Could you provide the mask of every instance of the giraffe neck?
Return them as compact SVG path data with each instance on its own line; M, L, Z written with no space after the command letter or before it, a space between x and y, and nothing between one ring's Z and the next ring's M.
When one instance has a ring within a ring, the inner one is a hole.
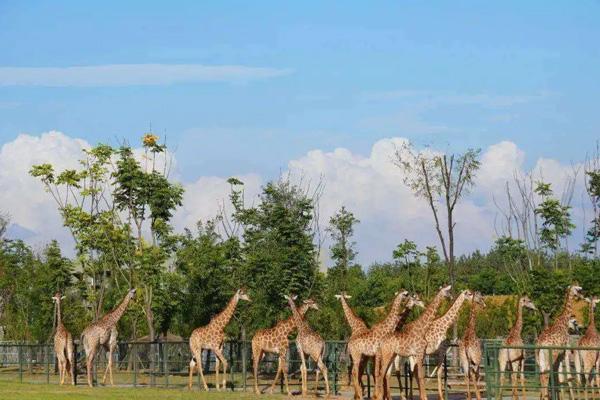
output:
M353 333L359 330L366 328L366 324L357 316L347 303L346 299L342 295L341 302L342 306L346 319Z
M388 314L385 319L375 326L373 329L379 332L393 332L398 324L400 317L400 310L401 304L403 300L403 296L397 295L394 300L392 304L391 308Z
M281 329L286 333L286 336L289 336L294 329L296 329L296 324L293 315L288 318L282 321L278 324ZM299 314L303 317L306 313L308 310L309 306L305 304L303 304L298 310Z
M521 337L521 335L523 324L523 308L519 300L517 307L517 317L514 324L509 333L510 338L511 337Z
M130 299L129 292L120 304L113 310L104 316L101 321L108 324L112 326L116 325L124 313L127 308Z
M570 292L566 295L565 303L563 309L561 313L557 318L552 326L552 330L555 332L560 332L566 336L568 336L569 322L573 313L573 297Z
M468 325L467 329L466 334L465 336L470 337L475 337L476 325L477 304L473 301L471 305L471 307Z
M298 311L294 302L295 301L290 298L289 297L288 302L292 311L294 322L296 327L297 327L299 335L300 335L308 330L309 328L304 319L300 314Z
M444 295L441 290L427 306L424 311L419 318L409 324L405 329L406 332L410 332L412 334L419 334L425 330L434 319L438 309L444 297Z
M397 330L401 329L404 325L412 309L413 308L406 307L400 314L398 322L396 326L396 330ZM408 329L408 326L405 328ZM412 322L411 325L413 324Z
M222 331L231 319L235 311L239 299L236 293L230 300L224 310L213 318L211 324L220 328Z
M56 304L57 302L57 326L60 326L62 323L61 306L61 300L62 299L58 298Z
M589 319L588 317L589 324L586 330L585 336L595 335L597 332L595 324L595 312L594 314L595 309L595 305L593 301L592 301L589 306Z
M446 332L449 327L456 321L460 309L465 300L465 294L461 293L457 298L452 305L442 317L440 317L443 323L442 332Z

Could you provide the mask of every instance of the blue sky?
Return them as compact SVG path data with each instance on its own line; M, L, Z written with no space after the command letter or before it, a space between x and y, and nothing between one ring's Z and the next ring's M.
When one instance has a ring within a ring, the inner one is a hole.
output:
M106 1L96 5L77 1L5 1L0 2L0 67L18 67L0 88L0 143L11 141L21 132L36 134L53 129L93 142L126 139L134 143L150 125L177 147L178 162L184 177L190 179L200 175L224 175L251 171L273 176L291 160L315 148L329 150L342 146L359 153L368 153L374 140L388 136L405 136L417 143L457 148L484 147L505 139L514 141L533 159L543 155L566 161L582 158L581 152L598 137L600 84L600 2L521 1L483 2L454 1L431 3L417 1L387 2L209 2L126 2ZM184 81L167 84L147 82L141 84L127 75L119 85L68 85L48 88L43 81L35 84L12 83L21 68L60 68L119 64L142 64L262 67L280 71L277 76L239 81Z
M581 163L600 135L600 1L438 1L394 1L210 2L106 1L96 4L79 1L0 1L0 197L0 206L11 214L14 229L38 244L53 238L69 240L50 198L26 173L32 163L51 162L67 167L75 165L84 142L117 144L124 140L136 145L150 126L175 150L177 177L187 189L184 204L176 219L178 229L215 215L217 203L228 194L227 176L244 176L249 193L258 194L261 185L289 168L300 170L315 179L326 177L322 217L325 221L342 204L355 211L361 223L356 232L361 261L387 260L396 244L406 237L426 246L437 243L429 211L408 192L390 161L394 146L406 138L418 145L459 152L469 147L482 148L485 167L480 171L477 191L460 209L458 252L488 248L497 232L498 211L495 202L514 172L532 169L564 188L573 163ZM587 219L580 175L573 213L580 237Z

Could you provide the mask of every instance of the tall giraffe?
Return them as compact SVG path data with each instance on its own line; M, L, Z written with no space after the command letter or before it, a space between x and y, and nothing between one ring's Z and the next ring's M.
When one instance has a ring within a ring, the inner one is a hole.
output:
M369 329L365 322L359 317L356 314L349 306L347 300L352 297L345 292L335 295L335 297L340 300L345 317L347 322L350 327L351 333L349 340L358 335L369 330ZM348 354L349 361L347 379L347 383L349 387L351 384L351 376L353 361ZM362 370L363 366L361 364L360 368L361 368L360 376L362 377Z
M291 297L286 295L285 298L287 299L293 314L294 321L298 330L298 334L296 339L297 349L301 359L302 391L303 396L307 396L307 372L305 354L307 354L317 363L318 369L316 373L315 388L315 392L318 392L319 370L323 375L326 387L326 395L328 396L330 392L328 378L328 371L322 359L325 349L325 343L321 336L312 329L298 311L294 302L296 296Z
M571 285L567 290L562 311L553 323L548 326L541 332L536 341L536 346L567 346L569 343L569 328L572 317L574 299L582 297L581 292L582 288L577 285ZM556 350L552 351L552 359L550 359L550 350L536 350L536 362L539 367L542 399L549 397L550 391L548 386L549 378L548 374L558 370L561 363L565 357L565 352ZM568 382L570 392L572 398L574 397L570 380ZM567 361L565 364L568 373L569 366Z
M189 374L188 389L192 388L192 380L194 368L197 368L203 384L204 389L208 391L208 386L204 377L202 366L202 350L207 349L212 350L215 354L216 358L215 365L215 371L216 389L220 391L219 372L221 362L223 365L223 377L222 388L226 389L226 381L227 361L223 354L224 335L224 330L231 319L240 300L251 301L244 289L238 289L232 297L223 311L212 318L208 325L201 327L195 329L190 336L189 341L192 358L189 365Z
M472 300L472 292L466 289L456 298L452 305L443 316L435 319L430 325L425 333L425 338L427 345L425 352L426 355L437 355L437 364L436 368L439 400L443 400L444 396L442 386L443 366L445 355L450 343L447 339L447 332L450 326L454 324L458 318L459 312L464 302Z
M61 302L64 298L59 291L52 298L56 304L57 320L57 325L54 337L54 346L55 354L57 358L59 366L60 384L64 384L65 376L70 375L72 385L75 385L74 376L74 348L73 339L71 333L67 330L62 321L61 306Z
M423 367L423 363L427 348L429 344L427 338L434 332L438 332L445 327L442 333L444 338L446 337L446 332L449 325L445 325L446 322L455 320L461 305L467 299L472 297L472 293L468 290L464 290L459 295L450 308L442 317L421 325L415 325L414 330L398 332L387 336L382 342L376 360L378 376L383 376L383 375L396 355L407 357L409 361L411 370L417 378L420 399L424 400L427 398L425 390L425 372ZM376 399L388 398L390 394L387 391L387 386L382 379L376 379ZM444 321L444 324L435 322Z
M537 309L533 302L526 295L519 298L517 306L517 316L515 322L508 335L504 340L501 348L498 354L500 377L500 398L504 383L506 367L511 371L512 393L512 398L519 399L517 387L517 373L520 377L520 383L523 399L525 399L525 391L524 358L524 353L523 349L513 347L519 347L525 345L522 338L523 318L523 309L526 308L536 311Z
M368 357L373 357L375 356L381 340L396 329L400 317L399 313L402 305L409 296L407 291L401 291L396 293L388 314L385 319L374 326L368 331L351 338L348 343L348 349L350 356L353 361L352 380L354 388L354 398L358 400L362 397L362 389L359 380L360 367L363 356ZM415 306L410 300L406 305L411 306Z
M593 389L592 370L596 367L595 381L596 389L600 391L600 353L595 350L574 350L575 360L575 366L577 374L577 382L581 385L581 374L583 374L585 385L592 388L592 395L594 395ZM589 347L600 348L600 336L595 325L595 313L596 305L600 300L596 295L591 298L584 299L589 303L588 318L589 323L585 333L578 341L578 347ZM588 394L586 389L585 392L586 400Z
M106 382L107 373L109 373L111 386L113 384L112 365L113 353L116 348L118 333L116 325L126 310L131 299L135 298L136 289L132 288L128 292L120 304L114 309L95 322L85 328L82 334L82 341L86 355L86 359L87 381L89 386L93 387L92 376L93 362L101 345L108 351L108 361L103 378L103 383Z
M449 299L452 297L451 290L451 285L440 287L438 292L423 312L418 318L407 325L403 328L405 333L408 335L422 335L423 330L434 320L441 304L444 299ZM405 395L402 391L401 367L400 365L401 357L397 355L394 360L394 369L395 369L402 397ZM399 331L401 327L400 323L396 330ZM388 378L392 369L388 369ZM387 385L388 386L387 390L389 393L389 379Z
M467 390L467 400L471 400L471 393L470 386L472 380L475 392L477 400L481 400L481 397L478 385L479 381L481 361L482 361L481 342L476 333L476 318L478 311L486 306L480 293L476 291L473 295L471 306L469 321L464 335L458 344L458 352L462 367L465 374L465 378Z
M289 342L288 337L296 328L293 315L288 318L277 323L274 327L257 331L252 340L252 347L255 388L255 393L259 395L258 380L258 371L259 363L267 352L278 354L278 367L275 378L270 388L270 393L272 393L281 372L284 379L287 395L291 394L288 384L288 372L286 358L289 348ZM302 304L298 310L299 314L303 317L310 308L317 310L319 309L317 304L313 299L308 299Z

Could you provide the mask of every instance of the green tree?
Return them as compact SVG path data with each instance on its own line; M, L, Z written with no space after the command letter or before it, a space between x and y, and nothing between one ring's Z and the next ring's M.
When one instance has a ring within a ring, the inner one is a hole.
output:
M561 240L566 239L571 233L575 226L571 221L570 211L571 207L568 205L564 205L557 199L553 197L553 193L550 183L538 182L535 191L538 195L542 197L542 202L536 207L535 212L541 219L541 226L538 232L541 241L546 248L554 254L555 264L556 269L558 265L558 252L561 247Z
M328 269L328 281L330 286L336 286L331 289L336 292L348 290L348 283L347 279L348 271L352 264L357 254L354 248L356 243L352 240L355 224L360 222L354 215L343 206L330 218L327 230L333 242L330 248L331 258L334 263L332 267Z

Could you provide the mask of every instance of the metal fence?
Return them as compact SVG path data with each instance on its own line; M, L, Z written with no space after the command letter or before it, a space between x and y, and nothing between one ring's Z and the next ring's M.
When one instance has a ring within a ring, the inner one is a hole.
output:
M599 398L600 392L598 370L599 354L600 348L595 348L568 346L536 346L532 345L516 346L505 346L499 341L484 341L484 365L487 399L500 399L509 394L523 398L540 396L553 400L563 398L578 399ZM510 365L501 361L504 355L504 360L508 351L512 352L512 357L515 358L522 354L522 361ZM582 363L579 356L588 355L593 359L592 366L586 371L581 367ZM536 359L553 360L542 372Z
M113 366L114 384L120 386L140 386L184 388L188 383L189 364L191 357L188 341L178 342L120 342L113 356ZM0 381L9 381L31 383L58 383L59 379L56 360L52 344L0 343ZM227 341L224 346L224 354L229 364L227 386L232 390L253 390L254 382L251 355L251 343L247 341ZM324 361L328 370L331 391L336 394L347 387L349 370L345 341L327 341ZM260 363L258 378L259 387L263 390L270 386L276 373L278 360L277 355L266 353L265 357ZM407 397L413 393L412 377L409 366L404 362L391 378L391 387L394 392L402 391ZM444 379L443 384L447 393L451 391L460 391L458 387L448 384L459 381L460 373L452 349L445 358L442 366ZM290 391L301 391L300 370L301 361L294 342L290 342L288 361ZM75 343L75 360L76 382L81 385L86 383L85 356L81 345ZM205 350L201 363L209 385L214 387L215 358L214 353ZM93 377L96 384L103 384L97 379L102 377L107 364L107 353L102 349L96 357ZM373 365L367 364L367 373L363 380L365 387L365 394L370 397L374 388L374 383L370 374ZM437 363L436 357L426 357L425 366L428 376L436 377ZM314 390L315 363L307 357L309 373L309 390ZM201 388L199 377L194 373L193 384ZM283 393L283 379L277 385ZM324 390L322 378L319 389Z

